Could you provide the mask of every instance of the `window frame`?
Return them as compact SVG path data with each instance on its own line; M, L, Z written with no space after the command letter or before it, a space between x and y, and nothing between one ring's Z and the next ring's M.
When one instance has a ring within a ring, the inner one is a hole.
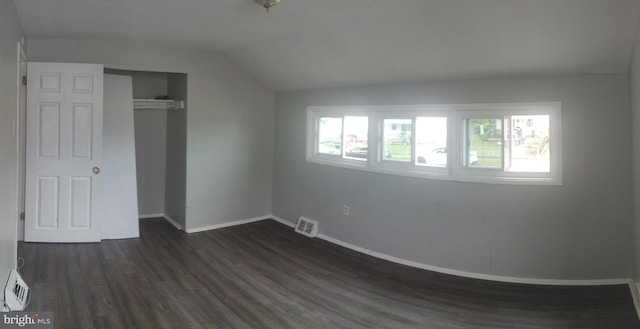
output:
M370 170L381 173L407 176L447 180L450 175L449 167L421 166L415 164L416 156L417 117L443 117L447 119L447 147L449 147L449 141L451 140L450 131L449 111L443 110L442 106L386 106L384 107L374 108L371 117L375 123L375 129L376 149L375 158L370 158ZM410 141L411 149L411 160L407 162L403 161L384 160L383 155L383 147L384 139L383 128L384 120L411 119L412 128ZM448 152L447 157L447 163L450 163L451 158ZM393 107L394 111L389 110Z
M450 104L390 106L360 106L356 107L328 106L309 106L307 111L306 162L387 174L431 179L479 183L529 185L562 185L561 102L542 102L538 103L459 104ZM517 172L505 170L505 150L504 146L506 125L502 133L502 168L465 167L463 160L465 149L465 120L476 118L496 118L504 121L505 116L511 117L528 115L549 115L550 161L550 172ZM319 118L334 117L342 118L344 134L344 118L350 116L368 116L368 157L366 161L344 158L344 135L342 138L341 155L334 155L318 153ZM417 117L445 117L447 124L447 165L443 167L416 165ZM383 124L385 119L411 119L412 128L411 137L411 161L401 161L385 160L383 155L384 129Z
M362 169L366 168L370 158L370 156L364 161L360 160L344 158L344 147L345 143L344 138L344 133L345 117L358 116L368 117L368 125L371 126L370 115L359 108L343 107L309 107L307 113L307 134L306 161L316 163L356 169ZM320 153L318 152L319 120L321 118L342 118L341 147L340 154L335 155ZM371 154L370 129L368 135L368 155ZM311 137L309 132L313 133Z
M475 105L471 108L462 109L455 112L456 130L454 134L454 144L460 146L454 156L453 174L456 180L489 183L519 183L549 185L562 185L561 138L560 128L561 124L561 103L532 103L530 104L491 104ZM466 119L499 119L503 121L505 117L522 116L529 115L549 115L550 159L550 172L523 172L509 171L504 168L506 164L504 146L505 140L504 131L507 127L503 127L502 138L503 151L501 168L491 168L469 167L464 164L464 159L466 148L465 123Z

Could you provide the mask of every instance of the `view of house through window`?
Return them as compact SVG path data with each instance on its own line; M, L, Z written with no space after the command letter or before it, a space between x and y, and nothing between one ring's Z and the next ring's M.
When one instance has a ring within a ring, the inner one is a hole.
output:
M383 119L383 159L395 161L404 161L408 162L411 161L412 127L412 119Z

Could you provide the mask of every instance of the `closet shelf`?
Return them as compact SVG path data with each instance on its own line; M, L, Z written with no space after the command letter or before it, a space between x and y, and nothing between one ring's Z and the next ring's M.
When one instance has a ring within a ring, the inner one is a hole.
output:
M163 109L176 110L180 110L184 109L184 101L167 100L155 99L133 99L133 106L134 110L141 109Z

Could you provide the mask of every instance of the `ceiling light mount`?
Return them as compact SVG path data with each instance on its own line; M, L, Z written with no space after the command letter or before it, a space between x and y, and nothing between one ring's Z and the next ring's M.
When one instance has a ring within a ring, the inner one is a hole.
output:
M255 2L264 7L267 11L268 12L271 7L276 5L280 3L282 1L280 0L255 0Z

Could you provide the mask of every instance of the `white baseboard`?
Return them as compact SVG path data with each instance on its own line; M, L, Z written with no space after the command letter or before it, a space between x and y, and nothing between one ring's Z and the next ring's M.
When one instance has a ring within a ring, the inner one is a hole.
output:
M282 224L286 225L290 227L295 228L295 223L290 222L280 217L273 215L272 214L270 218Z
M578 280L552 279L546 279L528 278L504 276L487 274L457 270L430 265L404 259L388 255L360 247L319 233L318 238L322 239L335 244L378 258L392 262L417 268L446 274L469 278L503 282L544 285L565 285L569 286L586 285L607 285L628 284L629 278L598 279Z
M139 215L138 218L141 219L159 218L163 218L168 222L179 230L183 230L183 227L176 221L168 215L163 213L159 213L155 214L151 214Z
M233 226L251 223L254 222L270 219L272 215L267 215L263 216L257 217L241 220L219 224L204 227L196 228L192 228L186 229L186 233L194 233L212 230Z
M179 230L183 230L182 224L181 226L177 221L176 221L168 215L165 214L163 217L171 224Z
M566 285L570 286L585 285L617 285L621 284L628 285L631 279L627 278L600 279L586 280L543 279L503 276L479 273L464 271L446 268L425 264L393 256L374 251L345 242L323 234L318 234L318 238L349 249L374 257L400 264L416 268L452 275L469 278L501 282L531 284L544 285ZM283 224L294 228L296 224L272 214L271 218ZM322 227L321 222L319 227Z
M155 214L151 214L139 215L138 218L140 219L157 218L164 218L166 215L163 213L157 213Z

